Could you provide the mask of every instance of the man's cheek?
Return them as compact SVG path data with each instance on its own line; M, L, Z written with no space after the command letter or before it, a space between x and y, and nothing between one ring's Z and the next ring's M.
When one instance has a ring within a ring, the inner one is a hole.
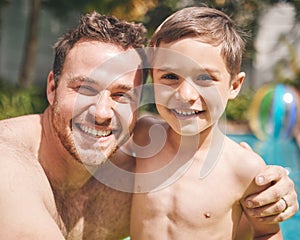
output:
M138 109L136 104L133 105L129 103L127 104L122 104L120 103L116 105L115 111L117 119L121 125L122 127L122 131L124 134L128 134L132 131L131 127L134 123L136 113Z

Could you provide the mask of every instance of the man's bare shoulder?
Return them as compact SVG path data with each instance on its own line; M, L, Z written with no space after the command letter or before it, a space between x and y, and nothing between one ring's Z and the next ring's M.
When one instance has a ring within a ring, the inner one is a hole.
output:
M20 145L13 145L9 142L0 142L0 174L1 178L0 185L0 195L4 194L13 198L23 191L37 195L43 197L48 187L49 191L50 187L48 180L42 167L36 156L24 146ZM31 197L28 195L24 195L24 198Z
M163 120L158 117L160 116L150 114L146 114L139 118L136 123L133 136L134 136L134 141L140 144L141 145L148 144L151 139L151 137L155 137L155 135L162 136L162 132L165 131L168 127L167 123Z
M32 135L24 134L34 128L32 124L39 121L38 115L28 116L0 121L0 129L3 130L0 137L0 205L1 216L0 221L1 228L0 239L16 239L21 235L26 239L31 239L36 238L40 235L42 225L47 224L46 228L50 228L49 232L49 236L60 236L61 234L54 220L55 210L54 211L55 204L51 188L43 169L38 160L38 156L30 149L31 145Z
M26 115L18 117L2 120L0 122L0 142L11 142L12 144L21 143L25 144L27 143L31 143L31 140L35 140L40 137L41 129L41 121L42 115L34 114L36 115Z

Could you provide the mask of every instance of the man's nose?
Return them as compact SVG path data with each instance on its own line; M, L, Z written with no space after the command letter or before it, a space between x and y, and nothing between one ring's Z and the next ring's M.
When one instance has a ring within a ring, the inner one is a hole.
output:
M184 102L192 102L196 101L199 96L199 94L193 85L187 81L185 81L181 83L177 90L177 98Z
M113 108L113 100L111 99L111 95L109 91L105 90L101 92L98 100L96 104L95 104L89 108L89 112L94 118L96 123L102 123L108 120L112 119L114 113Z

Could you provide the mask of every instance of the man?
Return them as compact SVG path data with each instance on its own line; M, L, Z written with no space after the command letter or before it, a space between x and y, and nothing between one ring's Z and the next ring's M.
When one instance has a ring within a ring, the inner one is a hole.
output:
M53 69L48 75L47 92L49 106L43 114L26 116L0 121L0 151L1 155L0 170L2 180L0 184L0 202L1 222L0 239L94 239L119 239L129 235L129 221L132 194L113 189L106 186L92 176L97 167L113 154L116 149L126 141L134 126L139 93L138 86L142 84L142 53L134 49L145 46L144 29L141 25L128 23L114 18L92 13L82 17L80 25L63 36L55 46L55 57ZM259 211L258 214L273 215L274 221L284 220L292 216L297 209L296 194L290 181L282 169L269 168L263 173L266 181L278 181L273 188L252 197L254 204L264 205L272 202L273 206L267 205L266 211ZM134 159L121 152L116 152L113 160L119 167L129 171L134 171ZM287 205L283 204L282 196L286 199ZM273 199L273 195L280 196Z

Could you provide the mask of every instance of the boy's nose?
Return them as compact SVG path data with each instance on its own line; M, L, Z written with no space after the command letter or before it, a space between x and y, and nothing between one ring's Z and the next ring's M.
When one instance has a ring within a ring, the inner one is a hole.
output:
M194 102L198 98L199 94L192 84L186 81L185 81L181 83L177 91L178 91L177 95L180 100L186 102Z
M109 120L112 118L114 113L113 108L113 102L110 95L110 92L106 90L105 90L100 93L100 96L97 103L89 108L89 112L94 118L96 123L100 124Z

